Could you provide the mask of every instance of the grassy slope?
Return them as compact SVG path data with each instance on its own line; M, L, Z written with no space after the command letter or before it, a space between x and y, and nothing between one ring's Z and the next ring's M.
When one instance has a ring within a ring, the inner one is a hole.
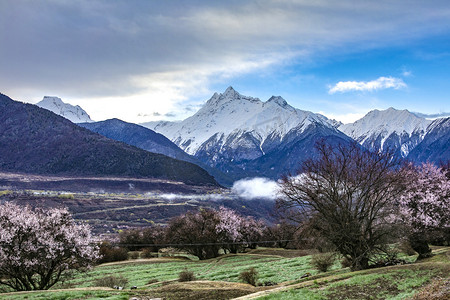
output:
M289 258L293 253L286 253L286 257L282 257L283 251L255 254L229 255L205 261L190 261L172 258L143 260L101 265L57 287L53 291L4 294L0 296L1 299L127 299L132 296L164 297L165 299L226 299L242 296L242 299L407 299L435 278L449 278L450 270L450 247L435 250L438 255L428 260L414 264L351 272L347 269L342 269L336 264L330 272L319 274L309 266L310 256ZM136 285L140 289L120 291L93 287L94 280L108 275L123 276L127 278L130 286ZM257 288L237 283L239 272L254 266L259 273L259 282L272 281L280 283L273 287ZM195 283L173 283L179 272L185 269L193 271L199 282ZM299 277L307 272L312 273L312 277L299 280ZM159 282L147 284L155 280ZM61 290L65 287L70 289Z

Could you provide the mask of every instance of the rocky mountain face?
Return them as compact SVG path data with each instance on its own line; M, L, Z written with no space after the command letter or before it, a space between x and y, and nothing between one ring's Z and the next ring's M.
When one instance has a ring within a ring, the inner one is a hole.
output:
M92 122L89 115L79 106L74 106L68 103L64 103L60 98L54 97L44 96L43 100L35 104L40 107L51 111L69 120L74 123L88 122Z
M179 181L191 184L217 185L216 181L203 169L191 163L181 161L159 154L152 153L112 140L83 128L79 127L68 120L36 105L26 104L15 101L0 93L0 171L42 174L84 176L88 175L103 176L125 176L137 178L153 178Z
M274 96L265 102L255 98L241 95L230 86L223 94L215 93L196 114L180 122L150 122L143 125L165 135L182 149L212 167L217 168L226 174L230 174L235 179L251 176L264 176L272 178L277 178L287 172L294 172L305 159L314 156L314 148L315 142L324 138L334 142L347 142L351 140L344 134L336 129L337 123L321 115L293 108L282 97Z
M393 108L385 110L374 110L365 115L362 119L358 120L354 123L342 125L337 128L366 148L372 151L385 150L389 149L402 157L406 157L424 138L431 121L424 118L419 117L412 113L406 110L397 110Z

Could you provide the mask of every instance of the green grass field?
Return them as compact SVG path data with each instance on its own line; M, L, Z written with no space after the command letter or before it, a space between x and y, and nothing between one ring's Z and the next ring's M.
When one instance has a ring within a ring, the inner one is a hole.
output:
M434 257L417 263L352 272L347 268L342 269L338 260L328 272L320 273L312 268L309 263L312 256L297 251L266 249L258 249L250 253L234 255L225 255L218 258L202 261L195 261L179 258L157 258L106 264L98 266L88 272L77 274L73 279L62 283L48 291L23 292L0 294L0 299L129 299L133 297L140 299L147 299L160 297L164 299L231 299L237 297L244 299L409 299L416 293L436 280L443 279L448 291L448 283L450 271L450 247L434 247ZM255 287L239 282L239 274L253 266L258 272L258 282L276 282L276 286ZM129 281L122 291L104 287L96 287L96 281L107 276L121 276ZM197 280L193 282L177 283L179 273L185 270L192 271ZM311 273L310 277L302 279L299 278L306 273ZM139 288L131 290L130 286L136 286ZM411 256L408 260L413 261L415 257Z

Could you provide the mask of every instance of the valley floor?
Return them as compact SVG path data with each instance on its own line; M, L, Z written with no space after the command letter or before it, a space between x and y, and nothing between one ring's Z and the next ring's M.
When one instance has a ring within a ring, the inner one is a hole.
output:
M422 261L409 264L352 272L347 268L341 268L339 261L328 272L320 273L312 268L309 263L311 258L305 251L261 248L243 254L227 255L204 261L194 261L181 257L170 257L130 260L124 262L99 265L89 272L77 275L74 279L67 281L48 291L22 292L0 294L0 299L150 299L158 298L167 299L339 299L414 299L450 299L450 247L433 247L433 257ZM123 290L95 286L101 279L110 275L126 278L128 283ZM253 286L239 282L239 273L253 266L258 271L258 283L270 286ZM188 282L177 282L178 274L185 269L193 272L197 280ZM415 256L403 256L406 261L414 262ZM310 272L310 277L300 278ZM137 285L137 289L129 288Z

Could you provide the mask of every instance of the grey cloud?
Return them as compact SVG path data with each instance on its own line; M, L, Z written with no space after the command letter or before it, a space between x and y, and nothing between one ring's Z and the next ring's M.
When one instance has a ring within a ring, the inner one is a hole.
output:
M2 90L26 88L64 92L80 97L131 95L144 90L145 86L135 84L132 78L160 72L181 71L187 72L198 65L214 68L227 68L231 62L253 61L257 65L268 57L275 57L280 61L289 52L297 53L327 47L339 47L346 43L369 41L371 45L402 41L399 37L410 38L435 31L443 26L449 30L450 10L446 1L433 1L433 5L419 1L379 1L375 2L335 1L226 1L214 3L210 1L49 1L18 1L0 1L0 66L0 81Z

